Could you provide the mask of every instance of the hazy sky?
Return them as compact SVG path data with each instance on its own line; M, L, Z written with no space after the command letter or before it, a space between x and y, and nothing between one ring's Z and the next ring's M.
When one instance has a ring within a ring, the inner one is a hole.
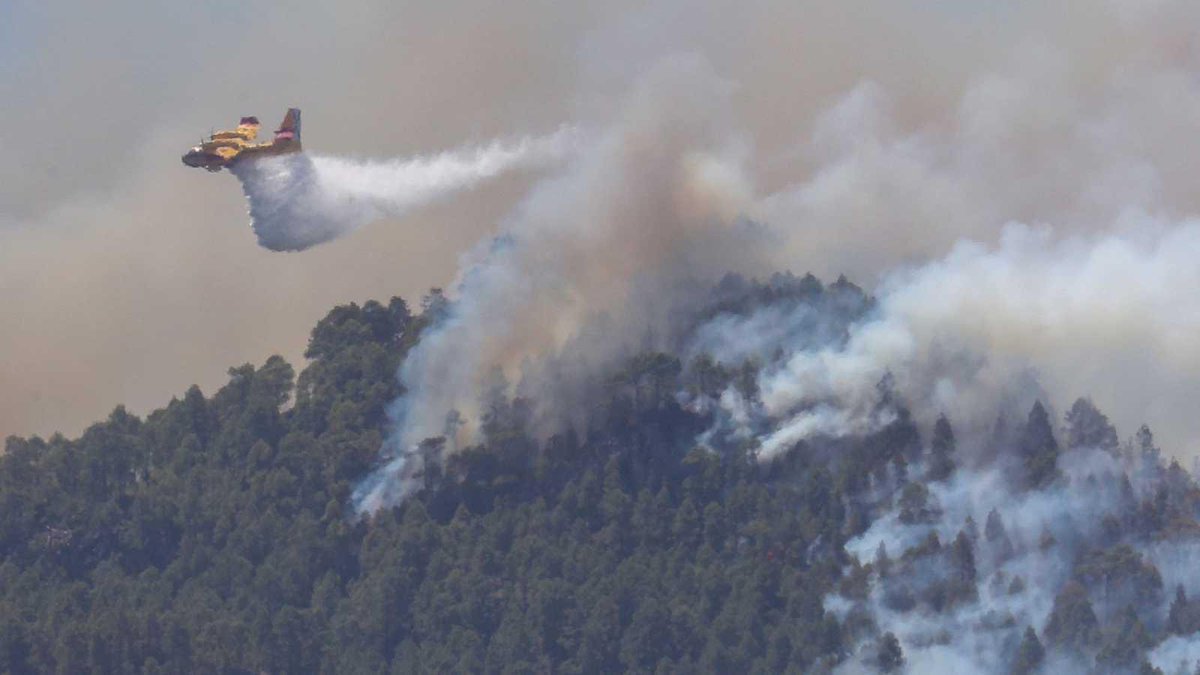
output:
M520 197L528 177L509 177L398 222L377 223L341 241L301 254L277 254L256 247L235 179L184 168L178 156L203 135L253 113L272 125L288 105L304 108L306 147L326 153L382 157L434 151L503 136L549 131L561 123L603 116L611 98L654 59L671 51L700 52L745 92L749 127L769 139L799 138L812 111L866 74L886 82L906 80L895 58L929 67L938 50L918 43L894 12L851 2L832 14L822 3L747 3L375 2L10 2L0 13L0 209L0 435L78 431L120 402L143 414L196 382L209 392L224 381L227 367L281 353L299 366L309 327L335 304L401 294L414 302L425 289L453 279L457 255L492 228ZM958 25L941 43L977 42L986 22L942 11L930 1L912 7ZM907 87L939 87L961 66L949 60Z
M75 433L122 402L141 415L197 383L209 393L225 381L227 367L281 353L299 367L309 328L334 304L400 295L415 304L425 289L452 281L459 255L496 226L521 198L532 177L512 175L396 222L377 222L342 240L303 253L277 254L256 246L236 179L185 168L178 157L202 136L250 113L273 125L289 105L304 109L304 147L327 154L369 157L407 156L606 119L631 81L667 54L698 54L731 87L738 124L758 150L749 169L764 192L803 178L816 161L799 149L812 134L812 118L867 78L889 91L893 116L903 124L932 125L958 102L968 78L1007 57L1014 39L1077 41L1087 49L1107 48L1104 21L1079 21L1071 10L1084 4L861 0L841 3L758 0L747 2L360 2L38 2L11 0L0 5L0 251L0 434ZM822 275L846 269L871 283L877 260L814 265Z

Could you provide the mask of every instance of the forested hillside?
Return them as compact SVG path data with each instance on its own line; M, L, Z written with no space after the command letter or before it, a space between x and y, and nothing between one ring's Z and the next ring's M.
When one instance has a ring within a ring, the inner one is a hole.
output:
M1042 404L997 428L986 458L963 456L948 418L921 429L886 380L878 385L880 425L857 435L797 442L768 462L755 441L717 428L708 401L730 390L753 402L760 360L725 362L707 354L646 351L630 355L600 382L603 395L583 426L542 438L531 430L531 400L498 396L483 415L480 443L443 455L445 439L429 439L417 490L397 507L360 517L350 506L353 488L375 466L387 427L386 406L401 394L396 371L445 300L434 294L414 316L402 300L337 307L313 329L301 375L280 357L229 369L229 383L208 397L195 387L142 420L120 408L76 439L9 438L0 466L0 672L400 672L824 672L838 668L901 669L918 653L945 659L992 653L995 672L1033 672L1040 667L1136 672L1151 668L1149 657L1183 654L1200 625L1200 607L1178 572L1157 567L1197 541L1200 488L1177 463L1165 467L1148 428L1123 445L1103 414L1082 398L1058 426ZM697 323L782 305L810 307L825 318L805 334L829 341L871 311L871 300L853 285L782 276L763 284L727 278L697 315ZM1004 504L978 515L968 485L1003 485Z

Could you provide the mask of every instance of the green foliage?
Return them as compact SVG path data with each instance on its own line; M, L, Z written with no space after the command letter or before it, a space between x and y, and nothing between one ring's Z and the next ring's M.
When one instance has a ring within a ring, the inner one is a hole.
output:
M1200 630L1200 603L1188 599L1182 584L1176 586L1175 596L1170 606L1167 619L1166 630L1170 633L1177 635L1189 635Z
M882 672L893 672L899 669L903 665L904 661L903 653L897 637L891 632L886 632L880 638L877 646L876 659L876 663Z
M1028 675L1035 672L1045 659L1045 650L1034 629L1030 626L1027 627L1013 663L1011 671L1013 675Z
M230 369L228 383L208 398L197 387L141 420L121 408L76 439L9 439L0 461L0 672L696 672L799 672L840 659L847 649L838 620L825 612L821 600L840 579L845 523L827 471L781 485L768 480L749 452L718 456L691 446L703 422L674 402L685 373L677 357L656 352L634 355L613 379L586 440L568 432L539 444L530 437L531 403L495 392L481 420L484 441L427 468L422 489L400 507L360 520L347 511L351 490L376 462L390 402L402 393L395 373L434 315L447 311L445 297L435 292L415 318L401 300L337 307L313 329L302 374L279 357ZM695 370L696 386L709 392L740 375L710 360Z
M707 354L631 353L598 378L576 429L537 439L537 402L512 395L499 373L481 390L478 445L457 447L461 415L448 410L444 434L419 443L415 490L402 505L362 518L349 511L351 491L379 463L391 403L404 392L396 373L424 330L451 311L450 301L435 288L415 317L402 300L336 307L313 329L302 373L279 357L230 369L227 384L207 398L196 386L143 420L120 408L77 438L9 438L0 459L0 672L556 672L830 672L851 652L885 671L903 670L905 657L897 636L878 627L864 607L880 599L894 612L946 613L978 601L980 576L993 575L992 593L1028 594L1024 579L995 569L1031 548L1014 522L1011 540L997 510L989 514L981 534L972 518L943 546L937 493L957 469L954 432L945 416L936 421L926 457L920 433L889 375L877 385L876 430L857 436L798 443L772 463L758 462L754 440L696 446L696 439L713 427L712 413L679 400L735 393L757 406L759 374L776 363L754 356L723 364ZM1050 649L1076 650L1115 670L1130 671L1143 661L1161 622L1161 575L1124 540L1132 533L1157 537L1194 528L1200 490L1179 466L1162 471L1149 429L1137 436L1137 457L1154 490L1121 483L1110 540L1092 551L1043 536L1044 550L1081 552L1044 628L1045 647L1030 627L1014 653L1013 672L1034 672ZM765 285L729 276L700 317L743 313L769 302L809 303L825 312L806 338L825 345L846 339L846 326L872 303L854 285L781 275ZM1046 410L1037 404L1023 429L996 431L996 448L1019 448L1022 486L1039 490L1058 480L1057 446ZM851 558L843 545L894 507L901 521L925 537L908 549L880 544L870 565ZM1102 414L1078 402L1066 418L1068 443L1105 447L1112 441ZM1164 627L1177 635L1196 632L1200 614L1179 588ZM825 611L825 600L836 591L856 605L841 616ZM1019 637L1015 617L987 614L981 620Z
M994 509L989 512L985 522L984 535L991 553L996 560L1001 561L1005 560L1013 555L1014 547L998 511Z
M1100 639L1099 623L1091 602L1083 585L1075 581L1069 581L1055 599L1052 611L1045 629L1045 635L1049 644L1080 652L1089 650L1097 645Z
M940 516L940 511L933 496L925 485L920 483L910 483L902 490L898 503L900 520L906 524L929 523L933 522Z
M1059 447L1053 433L1048 413L1039 401L1034 404L1029 414L1027 422L1019 441L1018 450L1023 463L1023 479L1026 486L1031 489L1045 488L1060 476L1057 464Z
M1068 448L1098 448L1110 453L1116 453L1119 445L1116 431L1105 415L1099 411L1089 398L1078 398L1065 416L1066 428L1066 444Z
M1145 652L1152 646L1154 642L1132 606L1126 606L1118 615L1115 622L1105 631L1104 639L1096 660L1098 666L1107 671L1131 670L1143 661Z
M977 573L973 543L964 531L960 531L953 543L951 549L951 558L956 576L959 581L973 585L977 577Z
M1133 603L1146 608L1157 608L1162 600L1163 581L1159 570L1140 553L1126 543L1106 549L1097 549L1086 552L1079 557L1074 570L1074 577L1087 586L1102 589L1104 595L1110 602Z
M398 324L409 325L402 301L386 309L376 303L336 308L316 329L308 352L313 359L296 388L294 368L276 355L257 368L247 365L229 369L230 381L209 399L195 387L142 421L118 407L106 421L91 427L76 441L9 438L0 465L0 604L5 621L0 624L0 671L81 672L314 671L324 659L331 622L346 599L346 583L361 573L357 550L365 528L348 521L345 506L354 482L365 472L377 453L385 405L399 393L394 375L404 352Z
M935 481L943 481L950 477L955 468L955 462L953 458L956 450L956 441L949 421L944 415L940 415L935 423L930 453L929 479Z

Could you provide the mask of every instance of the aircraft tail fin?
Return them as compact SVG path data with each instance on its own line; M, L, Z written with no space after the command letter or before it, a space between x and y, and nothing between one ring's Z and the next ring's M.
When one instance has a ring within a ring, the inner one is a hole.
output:
M279 128L275 134L275 140L293 140L299 143L301 135L301 126L300 109L296 108L289 108Z
M237 133L247 140L253 140L257 135L260 124L257 118L253 116L245 116L241 118L237 127Z

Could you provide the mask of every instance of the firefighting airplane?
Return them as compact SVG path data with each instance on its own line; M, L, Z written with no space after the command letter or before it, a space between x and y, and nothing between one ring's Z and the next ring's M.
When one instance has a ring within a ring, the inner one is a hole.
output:
M214 172L244 158L287 154L301 151L301 133L300 112L299 108L289 108L272 141L267 143L254 143L260 124L256 117L242 117L235 130L214 132L208 140L190 149L182 158L184 164Z

